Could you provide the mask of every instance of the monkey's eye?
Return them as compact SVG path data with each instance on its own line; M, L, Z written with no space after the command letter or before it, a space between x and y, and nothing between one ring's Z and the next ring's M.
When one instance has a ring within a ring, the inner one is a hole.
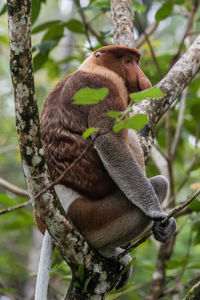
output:
M136 62L138 65L140 61L140 57L136 57Z
M132 63L132 59L130 57L126 56L124 58L124 62L127 64L131 64Z
M97 59L100 55L100 52L96 52L96 57Z

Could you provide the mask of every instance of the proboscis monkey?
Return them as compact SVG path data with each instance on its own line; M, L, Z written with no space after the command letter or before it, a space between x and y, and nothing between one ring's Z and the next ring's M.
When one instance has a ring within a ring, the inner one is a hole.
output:
M129 94L135 92L150 88L151 84L140 68L140 54L137 49L120 46L107 46L94 51L83 63L77 71L67 76L51 91L46 100L41 118L41 129L43 146L51 179L55 180L83 151L94 137L93 135L87 139L83 139L82 134L87 128L92 127L98 128L100 133L94 141L93 146L79 162L70 171L55 188L67 214L74 224L87 239L92 246L101 254L106 257L117 256L122 250L124 245L137 238L145 231L152 221L154 222L153 232L156 239L162 242L167 241L174 233L176 229L176 222L174 218L170 218L166 224L161 225L161 221L167 216L161 205L167 193L168 187L168 181L162 176L156 176L149 179L145 174L144 156L136 134L133 130L124 129L117 133L112 132L113 119L107 116L106 112L110 110L119 111L125 111L130 101ZM106 87L110 90L104 100L95 105L73 105L73 97L80 89L87 88L95 89ZM120 261L125 265L131 260L128 254ZM36 220L41 230L45 231L43 227L36 215ZM121 285L128 279L123 278Z

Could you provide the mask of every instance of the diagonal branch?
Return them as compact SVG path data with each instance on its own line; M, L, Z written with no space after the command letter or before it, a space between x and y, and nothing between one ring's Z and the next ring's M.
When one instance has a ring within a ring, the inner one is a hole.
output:
M25 190L13 184L2 178L0 178L0 186L4 188L14 194L17 195L28 198L29 196L29 195L28 191Z
M173 209L162 222L162 224L166 223L170 218L175 216L183 210L195 199L200 195L200 190L198 190L194 195L182 204ZM118 256L118 259L122 258L125 255L140 245L150 237L152 233L151 232L152 226L148 231L143 237L134 244L130 246L123 252Z

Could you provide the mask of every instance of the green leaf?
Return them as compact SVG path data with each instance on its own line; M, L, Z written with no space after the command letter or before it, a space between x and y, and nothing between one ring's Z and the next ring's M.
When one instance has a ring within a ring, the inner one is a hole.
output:
M157 22L158 22L165 19L166 18L171 15L173 8L173 3L168 1L167 2L163 4L159 10L157 12L155 17Z
M123 270L122 269L121 275L125 274L131 267L136 259L136 257L132 258L132 259L126 266Z
M35 21L36 21L38 17L40 12L41 4L40 0L32 0L32 7L31 11L32 11L31 17L31 21L32 25L33 25Z
M107 110L106 115L114 119L116 119L121 116L125 116L129 113L132 113L133 111L134 110L130 107L129 106L126 110L122 111L114 111L110 110L112 111L108 111Z
M74 286L80 288L82 286L77 282L78 281L74 282Z
M49 29L45 34L42 40L45 41L50 40L54 40L58 41L63 37L64 31L64 26L61 22L61 24L55 25L49 28Z
M190 203L188 207L190 211L200 211L200 201L196 199L194 200Z
M3 15L7 10L7 4L4 4L2 8L0 10L0 15Z
M100 129L92 127L87 129L83 132L82 136L85 140L87 138L94 132L96 132Z
M47 22L37 26L32 30L32 34L35 34L39 32L43 31L47 29L49 29L54 26L61 24L61 21L60 20L57 20L53 21Z
M44 41L38 45L34 46L33 51L36 50L40 50L38 51L44 54L47 54L48 57L48 52L54 47L56 46L57 42L56 40L46 40L48 41Z
M81 281L83 281L85 272L84 267L84 265L79 265L78 272L78 276Z
M115 119L121 115L121 112L115 111L107 111L106 114L108 116Z
M178 267L185 266L187 264L188 260L188 258L187 260L184 256L183 258L179 258L171 259L171 260L167 262L167 269L177 269Z
M108 93L108 88L93 89L86 88L79 90L73 97L73 99L76 101L72 102L75 104L82 105L84 104L87 105L96 104L105 98Z
M148 120L148 119L147 115L143 114L138 114L134 116L123 121L116 122L113 128L114 132L118 132L124 128L132 129L135 130L139 131L141 129L147 124Z
M133 101L138 102L139 102L145 99L152 98L162 98L164 95L162 91L158 87L154 87L152 88L147 90L141 91L143 92L134 93L130 94L131 99L133 99Z
M91 277L87 278L87 280L85 282L83 292L87 292L87 288L92 278L93 277Z
M9 40L7 36L1 35L0 36L0 42L5 43L3 44L9 45Z
M74 33L82 34L86 33L85 32L84 28L83 23L80 22L80 21L73 19L69 21L65 23L64 22L64 26L69 30Z
M131 287L136 284L134 283L136 282L132 282L128 284L117 290L113 290L109 292L107 298L106 296L106 300L117 299L118 299L118 297L122 295L121 293L125 291L128 291L130 289L131 291ZM112 295L115 295L115 297L112 297Z
M33 60L34 68L34 72L38 71L47 60L48 58L48 52L44 53L39 53L35 56Z

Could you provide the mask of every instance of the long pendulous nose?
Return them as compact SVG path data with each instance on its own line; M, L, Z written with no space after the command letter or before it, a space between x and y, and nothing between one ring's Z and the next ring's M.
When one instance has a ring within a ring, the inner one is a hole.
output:
M138 75L138 81L140 89L141 90L143 90L148 89L152 87L152 85L150 81L142 71L140 71Z

